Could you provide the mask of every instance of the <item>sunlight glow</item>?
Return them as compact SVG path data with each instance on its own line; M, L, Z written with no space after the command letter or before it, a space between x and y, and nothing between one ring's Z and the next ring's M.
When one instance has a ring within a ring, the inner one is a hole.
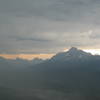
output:
M100 55L100 49L79 49L84 51L86 51L84 52L90 53L94 55ZM62 50L65 52L66 52L69 50L67 49Z
M83 51L90 53L94 55L100 55L100 49L84 49Z
M31 60L35 58L47 59L52 57L54 54L0 54L0 57L3 57L7 59L14 59L19 58L24 59Z
M31 60L35 58L47 59L50 58L56 54L0 54L0 57L3 57L7 59L14 59L19 58L24 59ZM100 49L84 49L82 50L88 53L90 53L94 55L100 55ZM65 52L66 52L69 50L67 49L62 50Z

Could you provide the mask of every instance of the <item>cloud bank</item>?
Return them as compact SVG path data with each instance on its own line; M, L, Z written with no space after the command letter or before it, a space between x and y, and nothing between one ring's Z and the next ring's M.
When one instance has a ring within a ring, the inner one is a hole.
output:
M99 30L100 24L100 19L99 21L100 15L99 13L100 9L100 0L0 0L0 53L14 54L25 53L36 53L34 54L43 53L54 53L58 52L62 50L62 48L68 48L72 46L74 46L84 48L99 48L100 40L100 28Z

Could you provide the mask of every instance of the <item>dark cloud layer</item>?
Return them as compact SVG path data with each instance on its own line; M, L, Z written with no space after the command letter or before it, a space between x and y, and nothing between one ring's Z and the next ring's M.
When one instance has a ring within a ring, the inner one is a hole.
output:
M66 48L72 46L80 47L84 47L99 48L100 38L99 40L100 34L100 28L99 30L100 24L100 19L99 21L100 15L99 13L100 9L100 0L0 0L0 53L28 53L33 51L33 53L54 53L59 51L66 47Z

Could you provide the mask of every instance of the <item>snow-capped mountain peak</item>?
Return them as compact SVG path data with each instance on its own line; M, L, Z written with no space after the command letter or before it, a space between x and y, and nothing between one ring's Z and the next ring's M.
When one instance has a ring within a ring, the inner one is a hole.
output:
M79 59L86 58L92 56L90 53L87 53L81 50L74 47L70 48L67 52L62 52L57 54L53 57L51 58L57 60L62 60L75 59Z

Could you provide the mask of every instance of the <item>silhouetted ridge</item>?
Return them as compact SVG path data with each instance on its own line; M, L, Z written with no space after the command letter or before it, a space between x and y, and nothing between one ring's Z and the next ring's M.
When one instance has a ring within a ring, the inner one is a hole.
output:
M75 47L73 47L69 49L70 52L74 52L79 50Z

